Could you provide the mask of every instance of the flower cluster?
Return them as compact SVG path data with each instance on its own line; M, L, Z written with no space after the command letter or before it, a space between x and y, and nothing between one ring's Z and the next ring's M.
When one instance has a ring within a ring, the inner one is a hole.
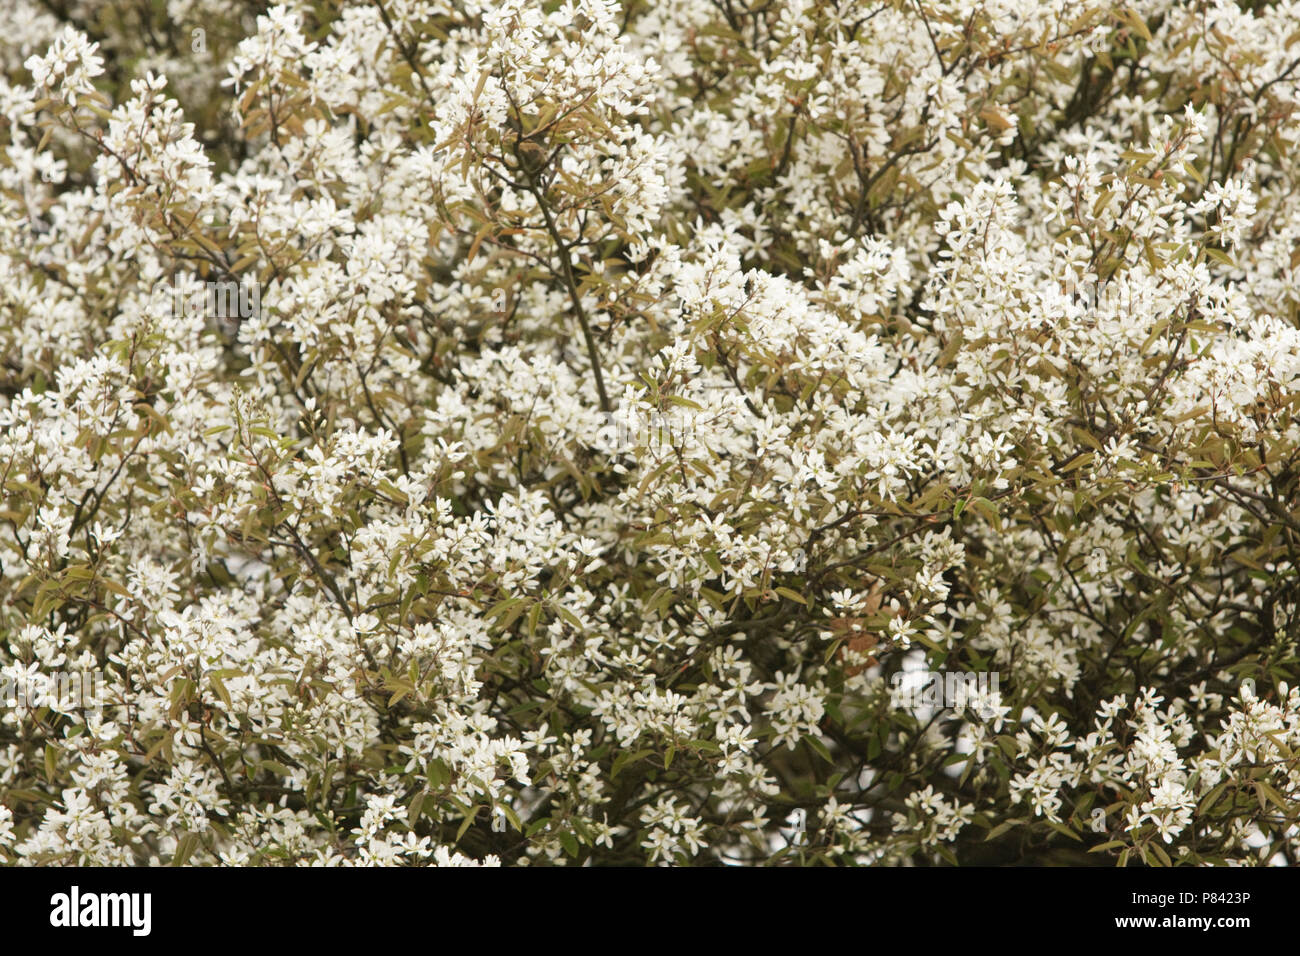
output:
M401 0L279 3L10 0L12 26L0 39L0 675L93 674L96 700L0 709L0 862L12 864L516 865L1020 862L1275 863L1300 859L1300 218L1298 3L1065 0L713 3L702 0ZM916 670L947 675L973 694L917 705L896 679ZM213 289L236 290L256 308L208 310Z

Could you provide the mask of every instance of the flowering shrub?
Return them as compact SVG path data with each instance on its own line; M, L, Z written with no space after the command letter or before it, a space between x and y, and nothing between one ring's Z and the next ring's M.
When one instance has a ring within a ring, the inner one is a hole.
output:
M246 0L10 0L0 54L0 678L11 686L51 673L93 674L94 698L10 699L0 714L0 861L19 864L1278 863L1300 855L1300 431L1295 420L1300 369L1300 2L1041 0L305 0L267 9ZM894 676L913 670L972 677L970 699L917 701Z

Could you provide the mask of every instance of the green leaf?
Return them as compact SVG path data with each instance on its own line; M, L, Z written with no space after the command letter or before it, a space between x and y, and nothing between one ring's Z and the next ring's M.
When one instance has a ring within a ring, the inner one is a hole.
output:
M453 843L458 843L473 824L477 814L476 810L466 814L458 830Z
M805 606L809 605L807 599L797 592L787 587L778 587L774 589L776 593L788 599L796 602Z
M201 843L198 835L188 831L179 839L171 864L175 867L183 867Z
M831 764L834 762L832 756L824 743L815 736L810 736L803 738L809 747L823 759L826 763Z
M1046 824L1055 831L1078 842L1083 842L1081 837L1069 827L1059 822L1046 820Z
M425 799L427 793L423 790L419 790L409 805L408 810L407 819L408 827L413 827L421 812Z
M1012 819L1003 822L991 829L985 838L985 842L991 841L1016 826L1021 825L1023 821L1016 819Z
M1088 852L1091 853L1104 852L1104 851L1125 845L1125 842L1121 840L1112 840L1089 849Z

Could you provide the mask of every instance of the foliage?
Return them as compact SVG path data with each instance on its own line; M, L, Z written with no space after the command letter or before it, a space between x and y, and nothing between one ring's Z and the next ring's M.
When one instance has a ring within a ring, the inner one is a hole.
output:
M96 674L96 699L0 710L0 861L23 864L1292 863L1300 852L1300 507L1300 166L1300 3L1043 0L303 0L267 9L244 0L10 0L0 88L0 675ZM961 707L918 703L902 679L918 669L999 677ZM256 293L237 315L183 307L236 284Z

